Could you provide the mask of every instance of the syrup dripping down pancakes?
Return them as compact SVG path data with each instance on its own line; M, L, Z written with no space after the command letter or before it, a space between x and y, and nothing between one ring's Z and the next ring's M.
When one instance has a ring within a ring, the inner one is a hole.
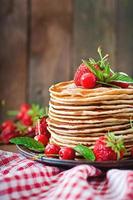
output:
M131 126L131 121L133 117L133 89L132 85L127 88L98 87L91 89L84 89L75 85L73 81L69 81L67 82L62 82L52 86L50 88L49 116L47 120L48 125L48 129L51 134L50 142L63 146L73 147L78 144L82 144L93 148L96 141L100 136L104 136L107 132L112 132L116 135L122 135L125 142L125 146L127 150L126 156L128 156L130 150L133 145L133 130Z

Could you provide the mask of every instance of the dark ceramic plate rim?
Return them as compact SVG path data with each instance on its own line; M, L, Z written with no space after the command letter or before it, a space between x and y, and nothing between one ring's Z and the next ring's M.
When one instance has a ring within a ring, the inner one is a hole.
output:
M128 159L117 161L108 161L100 162L96 161L80 160L61 160L57 158L50 158L43 156L40 158L35 157L40 154L38 153L37 153L21 145L17 145L16 144L17 148L21 154L30 159L32 159L39 162L50 165L55 166L59 166L67 168L70 168L79 165L84 164L91 165L100 169L104 169L105 170L114 168L121 169L133 169L133 159Z

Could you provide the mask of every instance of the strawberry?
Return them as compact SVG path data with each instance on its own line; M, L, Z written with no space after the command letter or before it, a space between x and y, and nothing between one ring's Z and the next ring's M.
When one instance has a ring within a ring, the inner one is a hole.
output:
M111 84L118 86L122 88L128 88L129 84L124 82L111 82Z
M85 73L89 73L90 71L88 67L84 64L82 63L78 68L74 76L74 81L76 85L77 86L81 86L81 76Z
M14 137L17 137L19 135L18 132L12 131L11 133L9 130L5 129L1 132L0 139L2 142L2 143L7 144L11 142L9 140Z
M47 129L47 122L46 121L47 117L42 117L40 120L40 130L42 133L46 131Z
M20 110L17 115L16 118L16 119L21 120L23 119L24 115L28 113L28 112L31 108L31 106L29 104L25 103L23 103L20 108Z
M73 160L75 157L75 153L74 149L73 149L69 147L61 147L60 151L59 152L59 158L62 160Z
M51 143L47 144L47 146L45 148L45 152L44 152L47 157L54 157L58 155L60 148L61 147L55 144L49 144Z
M118 136L116 136L112 133L109 133L104 136L101 136L96 142L94 146L94 149L93 150L97 161L103 161L116 160L121 159L124 155L125 150L124 143L122 137Z
M2 130L0 135L0 139L4 144L8 144L10 139L17 136L18 134L17 130L16 132L16 127L14 123L12 121L8 120L2 123Z
M47 125L46 118L48 117L42 117L41 119L37 121L35 128L35 131L36 135L41 134L46 135L49 139L50 135L47 129Z
M26 125L27 126L31 126L33 123L32 118L28 113L24 113L24 114L21 120L22 124Z
M41 135L37 135L33 138L36 140L39 142L40 142L44 145L47 145L49 141L49 138L45 135L39 134Z
M35 127L33 126L28 126L27 129L27 135L30 137L34 137L35 135Z
M22 104L20 108L20 112L25 113L27 113L31 107L29 104L25 103L23 104Z
M3 122L1 126L3 130L4 129L8 127L11 127L9 128L14 130L14 125L13 121L9 120L7 120Z
M81 78L81 86L82 84L83 88L87 88L90 89L95 87L96 85L96 78L94 74L92 73L86 73L82 75Z

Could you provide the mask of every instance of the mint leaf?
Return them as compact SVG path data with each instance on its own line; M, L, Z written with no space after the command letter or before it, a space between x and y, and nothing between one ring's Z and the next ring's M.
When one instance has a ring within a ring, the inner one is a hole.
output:
M23 145L28 148L35 151L41 151L39 152L44 151L44 145L41 143L37 141L32 138L28 137L17 137L10 139L10 142L18 145Z
M94 66L94 64L92 64L88 61L86 60L82 60L83 62L95 76L97 71L96 68Z
M93 161L95 160L95 156L92 150L89 148L83 145L79 144L74 148L76 152L77 152L85 158L85 159Z
M100 81L95 81L98 83L103 85L112 87L117 88L121 88L119 86L113 85L113 84Z
M126 74L121 72L116 72L118 73L115 73L110 77L107 79L107 82L113 82L111 81L120 82L133 83L133 79Z

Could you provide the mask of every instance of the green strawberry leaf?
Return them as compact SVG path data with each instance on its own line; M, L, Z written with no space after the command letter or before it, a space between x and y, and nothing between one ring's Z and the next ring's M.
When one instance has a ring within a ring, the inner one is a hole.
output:
M28 148L35 151L40 151L40 152L44 151L44 145L41 143L37 141L32 138L28 137L17 137L10 139L10 142L14 144L21 145L23 145Z
M16 130L21 134L26 134L28 131L28 127L23 124L19 121L17 121L15 125L16 125Z
M89 148L83 145L79 144L75 147L74 146L74 150L84 157L85 159L93 161L95 160L95 156L92 150Z
M117 154L117 158L119 161L120 157L120 154L121 152L125 153L126 151L126 149L124 145L124 140L122 136L121 135L117 136L112 132L108 132L105 137L106 137L106 143L107 147L111 147L111 149Z
M9 116L13 116L13 117L17 115L19 112L20 111L7 111L7 115Z
M36 104L32 104L31 108L28 112L28 113L32 118L33 122L35 122L39 119L45 116L46 118L48 115L48 108L46 107L47 108L42 108L41 106Z

